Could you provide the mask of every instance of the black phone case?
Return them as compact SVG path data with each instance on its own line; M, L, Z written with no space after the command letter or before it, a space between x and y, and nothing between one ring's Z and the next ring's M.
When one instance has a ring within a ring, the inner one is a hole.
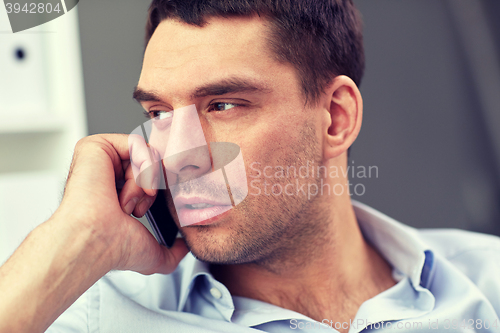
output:
M166 190L159 190L155 201L148 211L146 213L146 217L151 227L156 238L160 244L165 246L169 248L174 244L178 231L177 225L175 224L174 220L169 211L166 201Z

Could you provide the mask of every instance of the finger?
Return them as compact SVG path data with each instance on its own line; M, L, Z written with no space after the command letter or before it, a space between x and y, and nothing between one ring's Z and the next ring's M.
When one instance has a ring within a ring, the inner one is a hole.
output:
M156 190L158 189L160 173L160 169L158 161L151 164L150 162L146 162L141 165L139 176L135 179L137 186L141 187L148 195L152 196L156 195Z
M128 148L128 136L123 134L105 134L86 137L78 141L74 153L67 179L67 183L65 188L65 192L74 180L73 175L78 174L77 178L91 182L98 183L102 183L107 188L111 189L115 187L115 182L124 177L124 170L122 166L123 162L130 159ZM95 172L97 165L100 172Z
M122 166L123 162L130 161L130 153L128 147L128 139L129 135L123 134L101 134L88 137L88 141L97 143L111 158L115 173L116 177L124 178L124 170Z
M157 197L153 197L146 195L144 195L139 201L136 206L133 212L134 216L139 218L144 216L147 211L153 204L156 198Z
M100 189L104 191L108 190L107 197L116 195L115 185L117 180L124 178L124 172L122 166L122 162L128 160L129 156L127 146L127 135L113 134L115 135L95 135L81 139L76 145L65 189L65 194L75 188L86 189L86 192L94 192ZM102 186L95 187L98 184L102 184Z
M145 189L137 185L137 180L135 180L130 167L126 172L126 183L120 194L120 201L124 210L128 214L132 213L136 217L142 217L151 206L156 198L158 183L159 183L157 175L159 171L154 171L152 176L145 173L140 173L140 177L143 177L141 182L149 182L153 177L152 189ZM160 170L158 166L156 170ZM147 178L149 180L143 180Z
M152 186L151 184L152 189L145 189L139 186L136 179L135 181L131 165L130 164L126 171L125 177L126 181L120 193L119 198L122 209L127 215L133 214L137 217L142 217L149 208L150 208L156 197L158 180L156 174L159 172L152 171L153 175L148 175L143 178L149 177L149 179L154 178ZM139 176L141 178L144 173L140 173ZM160 170L158 166L156 170Z
M128 215L132 214L138 204L143 198L146 195L142 188L138 187L133 179L128 179L125 183L119 194L119 199L120 205L124 213Z
M151 196L156 195L155 191L158 187L160 174L159 173L160 168L159 163L160 158L156 150L148 145L142 136L133 134L129 136L128 140L131 164L131 170L137 186L143 188L146 193ZM127 174L126 178L132 178L132 174Z
M180 262L186 255L186 254L190 252L183 238L177 238L173 246L169 249L163 246L161 247L163 255L162 257L162 261L159 263L158 268L156 273L169 274L173 272L176 268Z

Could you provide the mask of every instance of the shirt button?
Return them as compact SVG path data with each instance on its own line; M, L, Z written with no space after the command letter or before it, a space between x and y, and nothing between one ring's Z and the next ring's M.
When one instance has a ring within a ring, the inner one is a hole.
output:
M213 297L217 299L220 299L222 296L222 294L219 289L218 289L214 287L210 289L210 292Z

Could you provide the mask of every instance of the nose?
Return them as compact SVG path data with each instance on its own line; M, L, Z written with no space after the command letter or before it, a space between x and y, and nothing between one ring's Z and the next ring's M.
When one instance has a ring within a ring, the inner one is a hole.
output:
M167 174L172 173L177 176L177 182L197 178L211 171L212 168L210 154L198 114L195 105L185 107L174 110L168 141L165 151L163 162L164 166L167 171ZM171 184L172 178L167 180Z

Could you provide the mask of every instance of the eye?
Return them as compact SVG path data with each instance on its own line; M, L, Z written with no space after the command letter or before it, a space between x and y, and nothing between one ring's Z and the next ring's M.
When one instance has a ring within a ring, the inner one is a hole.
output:
M144 111L146 118L153 119L154 121L157 120L161 120L171 118L173 117L173 113L172 111L158 110L153 110L149 111Z
M208 110L209 112L216 111L226 111L235 107L239 106L238 104L221 102L216 102L218 103L213 103L209 105Z
M159 120L168 119L173 117L173 112L171 111L151 111L156 114L153 116L158 117Z

